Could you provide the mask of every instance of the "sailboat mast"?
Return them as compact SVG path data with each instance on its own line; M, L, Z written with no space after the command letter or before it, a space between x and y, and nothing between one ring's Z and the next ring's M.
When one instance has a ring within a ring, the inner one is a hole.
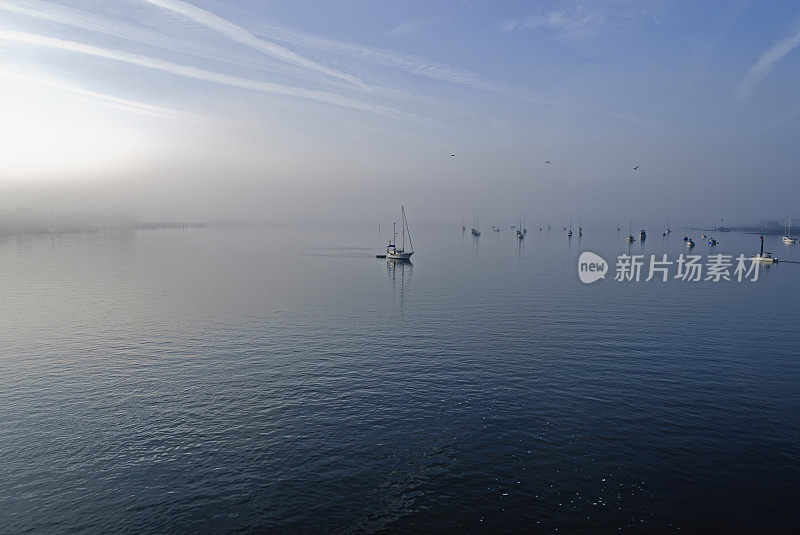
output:
M402 245L404 251L405 249L405 228L406 222L405 217L404 206L401 206L401 210L402 220L401 224L402 228Z

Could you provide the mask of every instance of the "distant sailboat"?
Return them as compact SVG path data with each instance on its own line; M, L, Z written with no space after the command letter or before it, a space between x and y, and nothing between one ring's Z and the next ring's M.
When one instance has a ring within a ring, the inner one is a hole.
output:
M409 260L414 251L413 250L413 246L404 209L404 206L401 206L401 215L402 219L401 223L402 239L402 243L400 248L397 248L395 244L397 235L396 230L396 223L394 227L393 238L387 246L386 253L387 259L396 260ZM410 250L408 251L405 250L405 239L407 229L408 231L408 235Z
M480 231L479 230L479 221L476 215L474 216L473 227L471 231L472 236L477 237L481 235Z
M631 243L635 241L635 239L633 235L632 234L632 218L629 223L629 234L627 238L628 243Z
M524 239L525 235L523 219L522 215L521 217L520 215L519 224L515 232L515 235L518 240L520 240Z
M570 217L569 225L569 229L566 235L569 239L570 238L573 236L572 224L571 223L571 219Z
M772 257L772 253L764 252L764 237L762 234L761 238L760 253L757 255L752 255L750 258L754 261L762 262L767 263L777 263L779 259Z
M782 238L783 243L791 245L797 243L798 240L792 237L791 234L791 217L788 221L788 229L786 233Z
M580 237L583 235L582 220L579 220L579 226L578 233L578 237Z

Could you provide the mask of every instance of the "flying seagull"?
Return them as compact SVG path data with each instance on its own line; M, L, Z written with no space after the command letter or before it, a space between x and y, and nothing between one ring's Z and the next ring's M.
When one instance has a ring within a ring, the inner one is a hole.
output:
M551 162L549 160L547 161L543 162L546 164L550 164Z
M455 154L452 154L449 156L454 157L455 157Z
M637 166L633 167L634 170L638 170L639 166L638 164Z

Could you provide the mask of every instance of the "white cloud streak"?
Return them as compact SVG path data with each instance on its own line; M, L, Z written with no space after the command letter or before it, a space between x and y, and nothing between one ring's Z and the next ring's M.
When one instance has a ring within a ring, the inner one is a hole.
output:
M796 27L794 33L781 40L776 43L762 54L739 83L735 89L735 94L736 98L740 103L748 100L752 95L760 82L770 74L776 63L793 50L800 44L800 27Z
M597 13L589 11L583 6L579 6L573 12L561 11L554 11L541 15L531 15L522 20L510 20L501 24L501 30L505 32L527 29L546 29L554 32L565 38L579 38L586 37L594 33L603 23L603 17Z
M388 117L428 122L423 118L382 105L362 102L331 93L253 80L207 70L187 65L182 65L159 59L68 41L30 33L15 31L0 31L0 40L22 43L105 58L188 78L267 93L316 101L342 107L361 110Z
M0 9L46 21L53 22L148 45L159 48L234 65L259 68L259 65L222 52L218 47L214 48L198 42L189 42L145 28L85 11L38 0L0 0Z
M166 118L190 120L206 120L211 118L203 115L195 114L117 97L110 95L89 90L79 87L64 81L38 76L34 76L5 69L0 69L0 75L54 88L63 91L89 98L102 104L113 108L141 114Z
M355 77L337 70L330 68L296 53L284 47L257 37L242 27L210 12L180 0L142 0L148 3L177 13L195 22L211 29L234 41L262 52L279 60L323 73L349 82L363 89L368 89L367 85Z

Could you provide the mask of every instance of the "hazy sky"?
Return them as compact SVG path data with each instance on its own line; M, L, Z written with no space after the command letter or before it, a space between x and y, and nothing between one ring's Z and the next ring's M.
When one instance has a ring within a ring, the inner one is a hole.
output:
M269 2L234 0L0 0L0 208L29 205L81 210L131 210L144 219L235 219L380 222L403 202L418 221L443 222L469 220L476 209L486 222L527 211L529 221L606 217L741 219L795 213L800 191L800 3L793 1L436 1L398 2L333 0Z

